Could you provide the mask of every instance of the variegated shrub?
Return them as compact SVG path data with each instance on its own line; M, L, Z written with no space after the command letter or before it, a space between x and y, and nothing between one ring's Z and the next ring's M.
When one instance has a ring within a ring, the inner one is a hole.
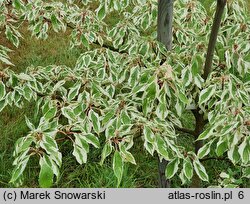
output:
M107 157L112 157L114 173L120 183L122 179L124 162L136 163L131 151L134 145L134 138L141 138L135 142L143 142L146 154L157 155L162 159L169 161L166 170L166 177L170 179L178 174L183 184L188 183L196 173L200 179L212 183L202 161L212 158L225 158L234 165L240 166L243 177L250 178L250 105L250 20L243 1L228 1L223 17L216 47L212 71L207 79L203 79L203 68L212 22L203 5L195 0L176 0L174 5L173 50L168 52L157 40L157 0L98 0L65 1L19 0L0 0L0 33L17 48L22 38L19 28L26 25L32 36L42 40L49 38L49 31L61 32L70 31L71 39L70 47L84 47L85 51L81 54L74 67L58 66L35 67L31 65L24 73L16 73L11 70L12 63L7 54L12 50L0 44L0 58L2 62L0 73L0 111L9 106L23 107L25 101L33 102L35 111L35 120L26 117L26 123L30 130L25 137L18 139L15 146L12 178L10 182L21 186L23 173L30 158L38 154L40 168L39 182L41 187L50 187L59 176L62 162L62 154L58 146L59 141L68 140L72 142L72 153L79 164L87 163L91 145L102 150L101 165ZM201 114L204 128L196 139L203 141L203 145L196 153L193 147L178 144L178 138L183 137L181 132L187 132L193 136L195 131L184 128L182 122L183 112ZM230 182L222 181L222 186L234 186L231 178ZM225 179L229 177L226 169L220 176ZM211 12L215 11L216 3L211 5ZM114 14L119 17L110 22Z

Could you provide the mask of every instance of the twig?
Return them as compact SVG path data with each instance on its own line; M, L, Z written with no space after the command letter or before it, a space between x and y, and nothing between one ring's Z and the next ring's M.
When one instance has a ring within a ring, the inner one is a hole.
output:
M202 161L216 160L224 161L231 162L228 158L224 157L207 157L209 158L200 159L200 161L201 161L204 162Z
M206 80L211 72L215 48L217 40L218 33L220 28L221 20L222 22L222 17L227 0L217 0L217 7L212 28L210 37L209 42L206 58L206 62L205 63L203 79Z
M195 136L195 131L185 128L177 127L179 126L174 126L174 128L178 131L189 134Z

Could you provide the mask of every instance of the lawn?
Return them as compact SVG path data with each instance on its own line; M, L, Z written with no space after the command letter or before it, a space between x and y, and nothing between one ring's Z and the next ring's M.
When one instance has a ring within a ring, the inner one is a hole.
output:
M52 64L65 65L73 67L78 57L84 50L80 48L69 49L69 45L70 41L69 32L56 34L52 32L47 41L40 41L30 36L30 32L26 31L25 26L21 31L23 38L18 50L9 44L0 35L0 44L8 45L13 51L11 54L11 60L15 65L12 69L17 72L25 70L27 66L44 66ZM62 148L62 152L64 153L62 171L59 181L54 187L116 187L116 179L114 175L109 161L106 162L103 167L99 167L100 155L100 150L93 150L90 156L88 164L79 166L72 155L70 144L66 142ZM15 108L10 108L2 112L0 116L0 127L1 131L0 136L0 187L12 187L9 183L12 169L12 154L15 141L19 138L26 135L28 131L24 118L25 115L32 118L33 112L33 105L27 103L22 110ZM136 155L137 166L131 165L126 165L124 174L124 178L121 187L157 187L158 181L157 158L152 160L152 156L147 156L141 146L138 145L132 150L140 153ZM32 178L26 180L23 187L38 187L37 179L39 172L39 164L35 161L31 161L25 174L25 177ZM207 165L211 166L211 172L217 171L220 172L219 168L223 169L227 163L217 162L217 164L207 162ZM185 122L192 128L193 118L187 113ZM202 0L207 9L213 0ZM180 141L188 144L193 142L190 138ZM181 185L178 181L173 180L173 187ZM219 166L216 170L212 166ZM250 0L246 0L249 4L250 10ZM115 19L110 19L111 22Z

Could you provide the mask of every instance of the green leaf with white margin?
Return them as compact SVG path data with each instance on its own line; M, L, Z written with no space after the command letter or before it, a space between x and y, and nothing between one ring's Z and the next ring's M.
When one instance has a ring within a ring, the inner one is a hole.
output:
M13 183L18 180L23 173L26 167L30 157L30 155L26 155L21 161L19 161L18 165L15 167L12 173L12 177L11 178L10 183Z
M243 177L250 179L250 167L247 167L242 170L243 174Z
M247 164L249 161L249 157L250 153L249 146L247 144L247 139L246 137L239 147L238 151L240 155L241 159L244 164Z
M182 73L182 77L183 85L186 87L190 85L192 81L192 75L189 69L183 69Z
M140 67L138 66L134 66L136 67L132 67L130 71L130 75L128 80L128 84L132 87L134 87L138 81L140 74Z
M150 143L154 143L155 140L155 136L153 132L148 126L144 126L143 133L146 141Z
M49 164L50 164L49 166L51 167L54 174L55 176L56 174L57 181L60 177L59 178L60 172L59 168L61 165L59 165L59 161L60 163L61 164L61 153L57 153L59 154L50 155L50 157L47 157L47 161L49 158Z
M97 10L97 16L99 20L103 20L105 18L106 14L106 12L105 3L103 4L101 4Z
M111 154L112 150L112 147L110 142L109 142L105 144L102 151L100 164L103 165L104 161L106 158L107 157Z
M100 143L98 139L95 135L91 133L84 134L85 137L84 138L88 143L93 145L94 147L99 148L100 148Z
M168 164L166 168L165 175L167 179L170 179L171 178L177 173L179 164L180 163L179 158L176 158L174 159L170 162Z
M175 108L177 113L179 117L181 117L183 110L182 102L181 104L179 100L178 99L175 105Z
M157 148L158 152L162 157L168 161L170 160L168 150L167 152L167 147L165 142L161 135L157 134Z
M224 127L221 132L221 136L228 135L228 134L233 132L233 130L237 128L237 126L241 123L237 122L236 123L227 125L225 126Z
M196 160L193 161L193 164L195 171L201 180L206 181L207 181L209 180L208 176L204 167L200 162L200 161L196 159Z
M62 156L60 152L55 152L57 153L52 154L48 156L49 155L44 155L44 159L47 164L52 170L54 174L54 176L55 174L58 180L59 178L60 172L59 167L61 166L62 160Z
M105 131L105 135L106 139L108 139L112 138L115 134L116 128L116 124L117 118L113 119L112 119L107 126Z
M118 180L117 186L119 186L121 182L123 173L123 165L124 165L121 154L119 153L121 152L115 151L113 158L113 167L114 173Z
M99 116L97 113L92 110L90 110L89 113L89 118L92 122L94 131L98 134L99 134L101 127L100 123Z
M129 162L136 165L136 162L133 155L129 152L127 151L124 145L120 145L120 147L121 155L124 160L124 161Z
M220 174L221 179L222 178L228 178L226 179L230 178L230 175L226 174L228 173L222 172Z
M57 107L53 106L55 107L50 107L50 109L45 113L43 117L44 117L44 119L48 121L56 116L57 111Z
M182 184L182 185L186 184L188 181L189 180L186 176L183 169L182 169L180 174L179 175L180 180L181 178Z
M7 104L6 100L2 100L1 102L0 100L0 112L4 109Z
M1 61L8 65L13 66L15 65L9 61L8 58L1 55L0 56L0 61Z
M51 108L52 104L51 105L51 100L47 99L44 100L44 105L43 103L41 110L42 108L42 113L45 114L46 114L47 111Z
M147 56L149 49L150 45L149 47L149 43L144 43L140 46L139 50L139 54L140 54L145 57Z
M70 107L63 107L61 110L61 111L63 115L64 116L70 120L74 121L76 118L76 116L73 109Z
M168 113L166 103L164 103L160 102L157 107L156 110L156 114L159 119L164 120L165 120L166 116L167 118Z
M21 0L14 0L13 3L13 7L14 5L15 9L20 10L23 6L20 1Z
M86 36L86 34L82 34L81 37L81 41L83 45L87 48L89 48L89 42Z
M33 97L33 93L32 89L28 86L24 86L23 89L23 94L24 92L23 96L27 101L31 101L32 97Z
M35 129L35 127L30 121L27 117L26 115L25 118L26 123L30 130L34 131Z
M207 139L213 135L213 129L211 128L209 128L207 129L200 134L197 140L198 141L199 140L203 140Z
M150 143L145 140L144 145L145 149L153 156L155 149L154 145Z
M59 150L56 142L54 138L48 133L43 133L43 135L42 139L40 143L40 145L48 154L52 154L58 152L58 150Z
M29 81L34 81L34 77L33 79L30 75L23 73L21 73L18 75L17 76L20 80Z
M131 124L131 120L127 112L128 111L122 110L121 113L121 117L120 115L122 123L125 124Z
M194 78L194 83L197 87L201 89L203 84L204 80L200 75L196 76Z
M87 153L85 149L79 146L74 143L73 145L74 149L73 154L75 157L78 163L82 165L82 164L87 162Z
M141 22L141 25L144 31L149 27L151 22L150 23L151 17L151 13L150 15L148 11L147 13L145 13ZM149 52L147 50L147 52L145 54Z
M250 98L248 93L244 91L238 89L237 92L238 90L238 95L242 102L246 105L250 104L249 103L249 98Z
M188 102L188 99L185 94L181 91L179 93L179 99L185 104L189 103Z
M34 138L31 134L25 137L22 137L17 140L15 144L15 150L13 154L14 158L15 157L21 153L27 151L29 148L31 144L34 140Z
M14 153L13 155L15 158L12 164L14 166L18 165L22 160L26 157L30 150L29 146L28 148L27 148L23 151L18 154Z
M61 152L57 151L59 152L56 152L54 153L49 156L51 160L53 160L57 165L58 166L60 167L62 164L62 156Z
M60 31L59 30L59 21L56 15L54 14L52 14L51 16L51 20L50 18L52 24L53 30L56 32Z
M89 146L88 142L87 142L84 134L74 134L75 138L75 144L84 149L86 152L87 154L89 151Z
M143 99L142 105L142 109L144 116L146 116L152 111L153 105L153 100L149 101L148 98L149 97L147 97Z
M102 120L102 124L105 125L109 122L110 122L110 121L115 115L115 109L113 109L109 110L103 117Z
M220 138L217 144L216 152L217 156L222 156L224 152L228 149L228 142L226 137L220 137Z
M1 80L0 82L0 101L4 98L6 93L5 85Z
M183 171L186 177L190 180L193 176L193 166L191 161L188 157L187 159L184 159L183 167Z
M154 81L152 81L150 85L148 85L147 89L146 89L144 97L145 97L149 100L148 101L154 100L156 96L157 91L157 87L159 87L155 84L157 84L155 79Z
M240 159L240 155L238 151L237 146L234 146L230 148L227 153L228 157L232 162L234 164L236 164Z
M212 86L211 86L201 91L199 98L199 104L202 104L207 102L214 94L216 90L216 86L214 85Z
M203 58L200 54L196 53L194 56L193 61L192 59L192 64L191 71L193 75L194 76L198 76L201 70L200 67L201 64L203 64Z
M89 66L92 60L90 55L88 54L86 55L84 55L82 59L83 59L83 63L86 67L90 67Z
M78 82L74 84L72 88L70 88L68 95L68 101L72 101L78 94L81 87L81 82Z
M39 165L40 163L41 170L40 168L39 179L39 186L43 188L48 188L52 186L53 184L53 180L54 174L51 166L49 166L45 160L44 156L43 158L42 156L40 159Z
M199 159L201 159L207 155L209 154L211 145L214 140L210 141L207 143L202 146L204 147L201 147L198 151L197 155Z

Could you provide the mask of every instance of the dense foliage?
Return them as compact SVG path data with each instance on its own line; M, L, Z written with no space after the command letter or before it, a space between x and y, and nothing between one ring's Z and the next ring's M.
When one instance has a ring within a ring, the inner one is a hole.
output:
M160 158L169 161L166 171L166 177L170 179L178 174L183 184L188 183L196 172L201 180L209 182L209 177L202 162L207 157L224 158L241 168L241 177L250 178L250 106L250 19L246 14L244 1L229 1L225 11L214 58L213 70L206 81L202 77L206 51L212 22L203 6L197 0L176 0L174 7L174 34L173 51L168 51L156 40L157 0L145 0L99 1L98 7L93 9L92 5L95 0L69 1L65 3L52 1L0 0L0 32L17 48L22 37L18 30L22 25L27 25L32 35L42 40L49 38L48 32L52 29L56 32L64 32L68 28L71 32L71 47L80 46L86 48L86 52L82 53L74 67L58 66L54 65L43 67L28 67L25 73L15 73L9 68L0 71L0 112L7 106L15 106L22 108L25 100L35 102L35 119L26 118L26 123L30 130L25 137L18 139L15 146L12 178L10 182L16 185L22 185L22 175L31 156L38 155L40 167L39 182L41 187L50 187L54 181L54 177L59 177L63 157L57 143L69 139L72 143L73 154L79 164L85 163L92 146L102 149L101 165L107 157L113 157L113 168L119 184L122 179L124 162L129 162L136 165L136 161L130 151L133 147L135 138L140 138L135 142L142 142L147 152L152 155L157 154ZM178 144L179 131L183 130L181 117L186 110L198 110L204 114L204 119L207 123L203 132L199 135L198 140L203 140L205 145L196 153L185 146ZM226 170L221 173L222 181L221 186L234 187L234 181ZM12 66L8 56L10 49L0 45L0 60L7 65ZM109 19L114 14L119 15L115 22L110 23ZM210 8L213 12L216 4L212 4Z

